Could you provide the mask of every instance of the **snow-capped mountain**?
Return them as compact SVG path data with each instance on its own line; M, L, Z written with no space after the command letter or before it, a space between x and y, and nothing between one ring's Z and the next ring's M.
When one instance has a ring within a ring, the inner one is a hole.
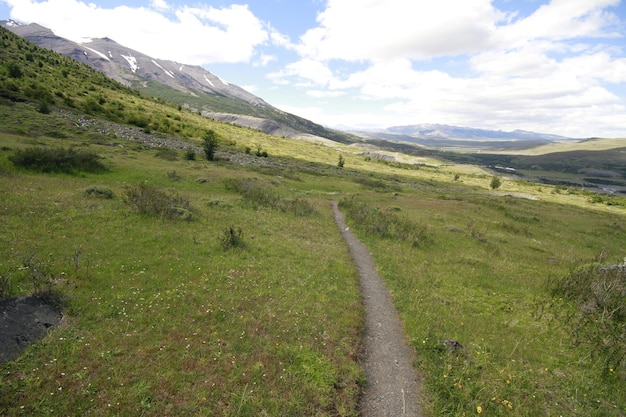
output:
M6 28L40 46L71 57L80 62L87 64L103 73L109 77L129 86L137 87L148 82L156 82L192 95L202 92L242 100L252 105L268 105L262 99L233 84L228 83L218 76L199 66L192 66L166 60L157 60L137 51L127 48L108 38L94 39L84 43L76 43L56 35L49 29L34 23L25 25L9 20L2 23Z
M0 21L0 25L22 37L40 46L70 57L89 66L126 85L178 104L185 105L209 117L261 130L269 134L296 138L316 136L336 141L351 143L358 139L347 133L325 128L318 124L278 109L256 96L201 67L165 60L156 59L121 45L109 38L92 39L84 43L77 43L55 35L51 30L35 23L21 24L12 20Z

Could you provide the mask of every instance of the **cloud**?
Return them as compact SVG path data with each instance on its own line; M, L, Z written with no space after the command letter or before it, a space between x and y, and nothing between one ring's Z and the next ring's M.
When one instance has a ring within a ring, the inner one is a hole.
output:
M222 8L201 5L196 7L179 6L175 7L170 5L163 0L152 0L152 8L119 6L114 8L104 8L77 0L48 0L39 2L32 0L6 0L11 8L11 18L28 22L36 22L53 30L57 35L80 42L85 35L94 38L107 36L124 45L157 58L166 58L189 64L226 63L249 63L256 53L256 48L268 42L270 37L268 29L245 5L233 5Z
M626 100L609 90L608 84L626 83L626 61L623 50L611 44L624 36L623 23L608 9L619 4L619 0L553 0L526 15L496 10L490 1L447 0L428 3L398 0L381 1L329 0L327 7L318 17L318 26L307 31L301 38L297 48L301 59L276 75L284 82L299 80L309 96L323 98L337 96L343 91L365 100L384 103L384 111L367 117L367 123L374 124L394 119L397 125L402 119L408 124L421 122L444 123L500 129L532 129L576 136L592 135L600 130L616 132L623 123ZM359 63L361 67L348 73L335 70L338 62ZM324 120L335 120L329 111ZM324 114L324 108L319 107L316 114ZM601 127L594 120L608 124Z
M481 50L489 45L497 23L507 16L493 8L490 0L439 0L435 2L418 2L410 0L329 0L326 8L318 17L318 27L309 30L301 37L299 50L302 56L320 60L367 60L394 59L400 57L419 59L442 55L457 54Z
M500 41L500 45L505 47L539 39L548 39L552 41L580 38L594 38L621 37L619 20L616 15L605 10L610 6L618 6L621 0L553 0L548 4L540 6L532 15L505 26L499 28L497 37Z

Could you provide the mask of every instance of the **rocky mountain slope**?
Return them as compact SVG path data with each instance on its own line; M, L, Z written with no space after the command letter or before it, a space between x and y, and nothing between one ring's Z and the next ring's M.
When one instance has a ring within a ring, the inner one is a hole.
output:
M172 61L155 59L119 44L110 38L96 39L80 44L55 35L53 31L35 23L25 25L9 20L0 22L1 25L22 37L38 45L70 57L88 65L122 84L207 114L210 117L262 130L267 133L289 137L316 136L341 142L352 142L357 139L349 134L329 129L310 121L277 109L256 96L199 66L188 65ZM233 115L246 116L252 117L233 117Z

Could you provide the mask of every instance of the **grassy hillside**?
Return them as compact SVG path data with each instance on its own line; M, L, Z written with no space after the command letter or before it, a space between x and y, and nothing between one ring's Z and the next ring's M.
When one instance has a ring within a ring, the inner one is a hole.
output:
M331 215L330 200L338 200L352 227L371 250L381 276L386 280L404 323L408 342L417 350L417 369L423 376L425 415L546 415L625 416L624 276L607 272L625 259L624 197L602 200L567 189L503 179L500 188L491 189L492 175L477 166L440 164L426 156L407 157L405 164L366 157L358 147L293 141L207 120L163 101L147 100L83 67L1 32L0 124L0 283L3 295L18 296L45 289L64 307L64 323L14 361L0 365L0 415L198 415L248 416L265 415L358 415L358 393L365 379L358 363L363 317L356 271ZM106 170L44 173L16 165L16 156L34 149L49 151L63 149L97 157ZM199 146L208 129L219 137L217 161L204 160ZM87 113L89 99L103 95L102 107ZM456 340L465 348L450 352L441 341ZM149 121L147 126L138 125L131 114ZM269 157L255 156L256 149L267 150ZM124 106L117 116L111 103ZM574 296L572 281L583 295Z

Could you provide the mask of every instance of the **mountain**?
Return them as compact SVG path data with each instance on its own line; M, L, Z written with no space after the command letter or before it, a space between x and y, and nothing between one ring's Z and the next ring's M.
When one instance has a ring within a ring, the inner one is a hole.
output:
M480 129L439 124L419 124L415 125L395 126L383 129L366 131L354 131L352 132L370 140L379 140L410 143L433 148L465 150L504 150L525 149L540 146L546 144L565 141L574 139L562 136L521 130L509 131Z
M468 139L473 140L479 139L514 140L545 140L552 141L570 139L565 137L557 135L539 133L522 130L518 130L507 132L499 130L495 131L491 130L463 127L453 126L442 124L416 124L418 125L398 126L390 127L386 129L389 133L406 135L424 138Z
M277 109L256 96L199 66L188 65L172 61L154 59L144 54L121 45L109 38L93 39L84 43L77 43L55 35L53 31L35 23L25 25L11 20L0 21L1 25L18 35L38 45L70 57L79 62L84 63L127 86L134 88L148 95L159 97L202 113L212 118L230 122L261 130L267 133L290 137L317 136L345 143L354 142L358 139L349 134L329 129L310 121Z

